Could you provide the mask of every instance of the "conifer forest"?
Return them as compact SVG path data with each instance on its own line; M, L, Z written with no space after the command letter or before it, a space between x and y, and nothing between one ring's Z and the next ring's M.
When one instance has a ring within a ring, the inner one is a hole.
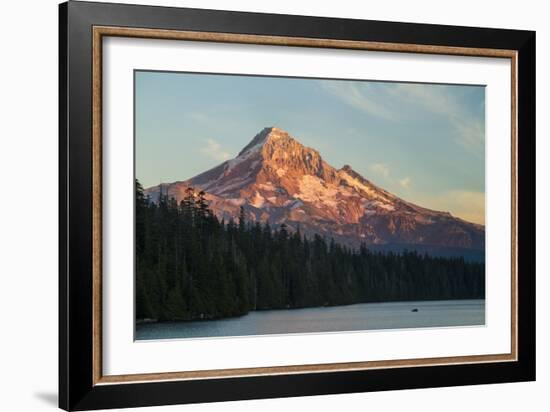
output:
M243 315L255 310L282 309L344 305L358 303L421 300L483 299L485 294L485 263L465 261L462 257L450 258L434 257L411 251L400 253L371 252L365 244L355 250L318 235L306 237L299 230L290 230L285 224L277 225L248 221L242 208L239 219L226 221L218 219L209 208L204 192L189 187L183 200L179 202L163 194L154 202L144 195L143 187L136 180L136 320L178 321L223 318Z

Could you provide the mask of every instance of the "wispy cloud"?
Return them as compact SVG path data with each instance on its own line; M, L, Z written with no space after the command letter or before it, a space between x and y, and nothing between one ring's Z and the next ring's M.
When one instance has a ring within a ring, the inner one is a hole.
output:
M455 86L418 84L414 83L385 83L342 81L320 81L321 88L331 94L347 105L370 115L386 120L397 122L406 121L408 115L412 112L422 111L428 123L430 118L437 118L446 122L449 127L449 134L456 143L472 153L483 154L483 146L485 141L484 118L474 114L478 107L472 108L455 93L450 92Z
M231 154L225 151L222 147L216 140L212 139L206 139L206 145L200 149L200 152L207 156L216 160L223 161L227 160L227 159L231 158Z
M341 100L348 105L366 113L389 120L394 119L394 113L378 101L376 89L380 85L373 83L362 83L342 81L342 82L320 80L320 84L323 89Z
M480 118L473 115L471 110L452 93L451 94L449 89L455 86L445 86L441 85L429 87L422 84L397 83L399 84L393 84L389 91L398 99L406 103L419 105L429 112L443 118L448 121L456 142L468 150L478 153L483 153L480 149L484 146L485 137L484 122Z
M485 224L485 192L461 190L449 190L434 196L430 196L420 201L426 206L437 210L448 211L453 215L474 223Z
M483 122L471 118L468 122L461 121L457 118L453 118L452 121L456 133L455 138L456 142L468 150L478 155L483 155L484 153L483 147L485 142L485 131Z
M387 164L383 163L374 163L368 167L373 172L386 178L389 178L390 174L390 170Z
M202 122L203 123L209 121L209 117L205 114L201 112L195 111L187 111L186 113L185 111L185 116L191 120L198 122Z
M452 208L458 216L466 220L483 224L485 223L485 193L461 190L456 190L448 192L449 199L454 205Z
M462 105L449 91L450 86L420 84L412 83L389 83L386 89L388 93L401 101L421 106L430 112L446 116L453 116L463 111Z
M399 180L399 183L401 187L405 189L409 189L410 187L411 182L411 178L407 176L407 177L404 178Z

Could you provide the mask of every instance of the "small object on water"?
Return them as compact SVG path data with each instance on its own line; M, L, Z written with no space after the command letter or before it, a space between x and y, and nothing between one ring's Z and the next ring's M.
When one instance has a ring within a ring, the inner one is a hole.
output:
M413 312L417 312L420 310L418 308L414 308L410 311Z

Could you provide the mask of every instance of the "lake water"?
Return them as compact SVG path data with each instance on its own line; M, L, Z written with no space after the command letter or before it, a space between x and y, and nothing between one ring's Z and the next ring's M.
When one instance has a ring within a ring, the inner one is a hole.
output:
M485 325L485 300L449 300L447 301L425 301L370 303L343 306L280 310L255 311L241 317L216 320L180 322L145 323L136 325L136 339L141 340L255 335L369 330L480 325Z

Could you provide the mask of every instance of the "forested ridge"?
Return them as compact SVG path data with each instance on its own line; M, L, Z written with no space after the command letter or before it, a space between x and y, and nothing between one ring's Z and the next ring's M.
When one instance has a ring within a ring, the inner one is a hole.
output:
M181 320L210 319L243 315L252 310L294 308L386 301L484 298L484 263L465 262L463 258L438 258L407 251L401 254L372 252L364 245L358 250L353 250L317 235L310 239L302 235L299 230L291 232L284 224L276 227L256 222L247 222L242 208L238 221L221 221L210 211L204 192L187 189L185 198L180 202L161 194L157 203L145 197L141 184L136 182L136 319Z

